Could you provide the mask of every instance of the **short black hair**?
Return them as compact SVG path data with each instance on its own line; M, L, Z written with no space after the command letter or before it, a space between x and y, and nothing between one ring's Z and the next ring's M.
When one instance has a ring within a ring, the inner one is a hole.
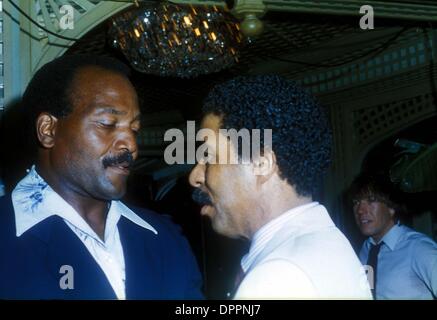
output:
M403 194L389 179L388 175L380 172L375 173L366 171L361 173L355 178L350 187L349 190L350 197L353 203L365 199L376 201L386 204L388 207L393 209L397 218L403 217L406 213L406 208L403 202Z
M122 75L128 78L130 75L130 69L123 63L113 58L86 54L87 55L67 55L57 58L41 67L35 74L29 83L23 95L22 104L28 115L28 120L30 123L30 127L34 132L35 122L36 118L43 112L47 112L57 117L64 117L71 113L73 108L70 95L70 91L74 77L78 70L87 67L99 67Z
M294 187L300 196L312 196L317 189L321 177L329 166L331 159L332 135L329 121L326 110L322 108L314 96L304 89L293 82L277 75L259 75L257 76L246 76L235 78L215 87L206 98L202 109L205 114L212 113L222 117L222 127L228 129L233 128L237 130L245 128L251 132L252 129L272 129L272 147L275 154L281 177Z

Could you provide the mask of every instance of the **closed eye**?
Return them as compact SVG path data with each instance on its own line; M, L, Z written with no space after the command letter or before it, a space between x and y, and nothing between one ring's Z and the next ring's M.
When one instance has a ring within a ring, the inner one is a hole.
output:
M98 122L98 125L105 128L115 128L116 124L117 123L107 122Z

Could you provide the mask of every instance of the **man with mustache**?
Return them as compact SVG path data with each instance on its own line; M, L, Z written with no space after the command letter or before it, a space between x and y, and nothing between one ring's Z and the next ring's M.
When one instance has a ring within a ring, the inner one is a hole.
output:
M126 193L126 183L133 162L138 156L136 137L140 129L140 111L136 92L128 78L128 68L117 60L103 57L80 55L61 57L43 66L31 80L23 96L23 105L29 113L38 146L36 162L10 195L0 199L0 299L197 299L202 297L200 290L201 278L194 258L187 242L173 224L165 218L147 210L130 208L118 200Z
M361 249L359 256L363 264L367 265L373 275L369 279L372 285L372 293L376 299L437 299L437 244L430 238L400 223L400 217L404 214L405 208L402 204L402 195L394 187L387 177L381 174L363 173L355 179L350 191L353 199L353 210L356 223L362 234L368 237Z
M347 239L336 227L325 208L313 199L317 184L330 162L331 134L326 114L312 96L295 84L278 76L250 76L231 80L214 88L205 100L203 107L204 116L200 127L214 131L216 139L208 137L206 141L208 156L194 167L189 177L191 185L197 188L193 197L203 204L201 213L211 218L213 228L219 233L232 238L245 238L251 242L249 251L241 261L242 274L236 287L235 299L308 299L372 298L364 270ZM260 156L252 157L249 162L242 163L241 149L229 139L223 138L220 129L249 129L272 130L272 146L261 143ZM228 164L220 163L219 158L229 159Z

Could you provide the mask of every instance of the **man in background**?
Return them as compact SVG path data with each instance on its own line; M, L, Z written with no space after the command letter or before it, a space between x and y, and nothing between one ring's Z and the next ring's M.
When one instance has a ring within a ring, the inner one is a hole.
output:
M369 279L375 299L435 299L437 295L437 245L432 239L401 224L399 218L404 210L399 193L385 176L378 174L370 174L364 173L355 179L351 189L353 201L353 210L356 223L362 234L368 237L361 249L359 256L362 263L368 266L370 275Z
M235 299L341 299L372 298L364 270L348 241L335 225L324 207L313 199L317 185L330 162L332 140L327 116L314 97L295 84L278 76L253 76L234 79L214 88L206 99L203 108L204 116L200 127L215 132L215 138L208 137L205 143L208 148L208 156L196 164L189 177L191 185L195 187L194 198L202 204L201 214L209 217L216 232L232 238L245 238L251 242L250 250L241 260L242 273L237 282ZM261 141L260 156L251 158L245 163L239 147L230 139L225 138L219 129L247 129L272 130L272 144L268 145ZM228 159L227 163L220 163L219 158Z
M197 299L202 297L200 290L201 278L194 258L186 241L175 226L165 218L147 210L130 208L119 200L125 193L127 179L134 161L138 156L136 137L140 129L140 111L136 92L128 78L128 68L117 60L96 56L81 55L61 57L45 65L34 75L23 96L24 109L29 113L37 147L37 160L11 194L0 199L0 299Z

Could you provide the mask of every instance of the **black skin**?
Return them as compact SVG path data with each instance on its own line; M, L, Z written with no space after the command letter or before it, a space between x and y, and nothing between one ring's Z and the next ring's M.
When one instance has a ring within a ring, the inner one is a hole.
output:
M110 200L119 199L125 194L129 168L138 155L136 136L140 128L140 114L136 92L129 80L120 74L98 67L91 66L81 68L76 72L71 87L70 94L73 110L67 117L59 118L47 113L41 113L36 120L36 129L40 146L36 165L38 172L49 185L80 214L100 238L104 240L105 226Z

